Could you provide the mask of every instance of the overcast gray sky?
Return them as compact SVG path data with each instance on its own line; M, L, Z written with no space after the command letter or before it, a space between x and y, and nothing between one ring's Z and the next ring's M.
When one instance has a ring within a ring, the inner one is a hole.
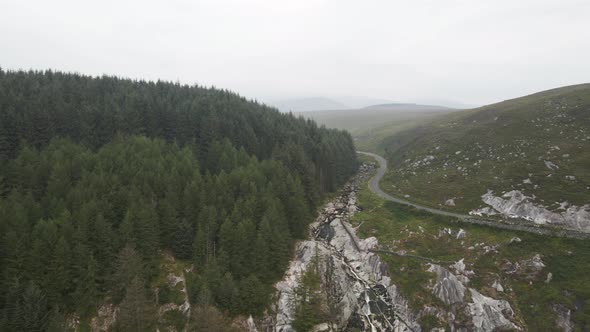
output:
M92 74L113 74L135 78L162 79L228 88L249 97L263 100L303 96L361 96L399 100L442 98L477 104L489 103L549 88L590 81L590 0L495 0L491 1L425 0L402 1L392 0L234 0L114 1L54 0L50 1L0 0L0 66L6 69L54 69Z

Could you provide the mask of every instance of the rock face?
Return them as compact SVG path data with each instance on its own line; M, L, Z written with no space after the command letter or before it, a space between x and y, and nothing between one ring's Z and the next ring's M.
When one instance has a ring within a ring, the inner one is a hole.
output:
M316 241L303 241L298 244L295 255L296 259L292 260L286 273L283 279L275 285L278 294L276 324L276 331L291 331L290 323L294 320L294 312L292 303L294 291L299 286L299 278L309 265L316 254L323 257L328 256L330 252L326 247L322 246ZM352 298L351 302L357 300Z
M535 204L532 198L525 195L520 191L514 190L504 194L500 197L494 195L492 191L488 191L486 194L482 195L482 201L494 209L484 208L479 210L471 211L470 214L475 215L492 215L497 213L510 218L520 218L532 221L537 224L549 224L558 225L567 228L585 232L590 232L590 205L588 204L580 207L571 205L563 212L554 212L549 210L543 206Z
M496 289L496 291L500 292L504 292L504 288L503 287L499 282L500 281L495 280L491 286L492 288Z
M100 306L97 312L97 316L92 318L90 326L92 331L96 332L109 331L116 321L118 312L118 308L113 305L111 303Z
M466 287L448 270L439 265L431 264L428 270L429 272L433 272L437 274L436 282L433 288L433 293L442 301L446 304L449 305L463 302Z
M544 161L546 167L550 170L555 170L559 169L559 166L552 162L547 160Z
M354 230L346 220L357 211L355 193L359 184L366 178L360 177L356 181L345 188L343 195L323 208L315 223L311 224L312 240L303 241L298 244L295 257L291 262L283 280L274 285L277 290L276 315L274 325L271 329L278 332L288 332L293 331L291 324L294 318L293 294L298 285L299 278L316 258L327 303L332 312L333 321L320 324L316 327L319 331L329 329L343 331L353 330L358 331L421 331L417 319L408 307L407 302L400 294L388 275L388 269L377 254L369 251L378 245L377 239L373 237L361 240L356 235Z
M439 265L434 264L430 264L428 271L437 275L432 291L434 295L447 305L455 308L450 311L454 312L459 308L463 308L472 321L473 330L478 331L490 331L513 330L518 328L515 324L510 321L514 314L510 304L504 300L497 300L483 295L473 288L468 288L466 284L470 281L464 274L472 275L472 271L467 271L463 259L451 265L450 268L457 272L457 276L449 270ZM471 295L471 302L465 304L465 294L468 289ZM502 287L496 280L492 286L498 291L503 291ZM451 318L451 330L460 330L463 328L458 328L454 326L453 318Z
M571 319L571 310L561 304L556 304L551 306L557 315L556 325L559 327L561 331L566 332L570 332L574 330L574 325Z
M468 304L469 313L472 317L475 331L491 331L514 330L519 329L512 322L505 317L505 315L512 317L514 314L512 309L507 301L494 299L483 295L473 289L470 289L473 303Z

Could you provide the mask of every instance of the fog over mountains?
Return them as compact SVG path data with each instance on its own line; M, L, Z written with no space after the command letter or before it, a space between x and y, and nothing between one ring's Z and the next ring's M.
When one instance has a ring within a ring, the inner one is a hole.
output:
M478 106L447 99L438 98L409 100L401 100L380 98L345 96L326 97L322 96L317 96L313 97L299 97L280 99L274 99L270 98L263 101L268 105L273 106L284 112L302 112L317 111L340 110L346 110L368 108L389 108L402 107L406 110L410 109L414 106L422 110L426 106L462 109L473 108Z

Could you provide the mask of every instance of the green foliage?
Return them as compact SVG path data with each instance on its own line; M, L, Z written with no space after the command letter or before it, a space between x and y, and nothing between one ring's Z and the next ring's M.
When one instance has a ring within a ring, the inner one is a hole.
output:
M177 310L169 310L164 313L163 317L159 320L159 325L163 327L173 327L177 331L182 331L186 324L187 319L181 311Z
M435 328L440 327L440 323L436 315L432 314L426 314L428 315L423 315L419 320L420 327L425 331L430 331Z
M124 298L120 305L120 309L117 320L117 328L122 331L130 331L139 332L143 331L154 330L156 311L151 300L146 295L146 291L144 283L139 277L134 277L130 284L126 285L126 293Z
M299 332L303 332L310 331L316 325L324 321L327 316L324 300L321 288L321 278L318 269L318 262L317 255L305 273L300 277L299 284L294 295L295 316L292 325L295 330Z
M134 81L110 77L99 78L52 72L5 72L0 69L0 280L0 330L23 330L23 324L46 324L49 311L58 327L59 317L77 312L85 322L95 313L96 306L106 299L122 306L125 328L140 330L149 326L137 323L137 317L146 317L152 294L140 291L141 285L153 285L160 275L161 251L172 252L176 259L194 262L194 272L186 277L191 303L205 297L206 305L217 306L234 314L260 314L268 303L272 284L282 275L292 251L293 239L303 237L312 212L324 194L344 183L357 167L354 145L349 133L319 127L313 122L285 114L227 91L161 82ZM24 320L19 317L24 295L39 297L38 315ZM132 306L138 302L144 313L132 312Z
M239 330L231 326L231 322L216 308L208 305L196 305L191 312L191 317L188 328L188 331L193 332L236 332Z
M163 284L158 290L158 304L175 303L173 304L181 305L184 301L183 295L179 290L172 288L167 284Z

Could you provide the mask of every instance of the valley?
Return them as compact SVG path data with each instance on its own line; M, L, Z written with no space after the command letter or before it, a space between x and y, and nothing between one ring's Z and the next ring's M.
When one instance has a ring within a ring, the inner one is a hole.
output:
M315 120L319 124L332 128L336 128L349 131L354 138L357 149L372 151L382 153L384 150L380 143L385 138L397 132L403 131L442 117L447 114L458 111L457 109L433 105L406 104L398 103L375 105L357 109L350 109L300 112L294 114Z
M378 254L389 271L390 282L399 292L399 300L404 306L405 319L410 317L416 331L443 330L464 331L520 330L537 331L586 331L590 315L587 303L590 293L586 277L590 272L587 262L590 256L588 224L587 168L587 131L588 84L552 90L478 109L456 112L444 117L419 120L401 130L391 130L377 142L369 142L353 130L356 145L367 147L369 152L358 152L365 165L372 165L374 174L357 193L359 212L350 217L350 228L361 238L378 240L369 251ZM488 146L507 149L491 157L482 152L471 153L487 140ZM464 161L459 168L468 173L450 177L452 158ZM483 196L473 191L483 185L490 188L508 188L495 197L491 189ZM516 156L511 147L526 142L519 152L519 158L510 160L508 156ZM441 158L447 176L438 177ZM528 172L523 180L511 177L524 171ZM548 198L555 201L555 205L542 205ZM465 208L471 202L481 210ZM527 127L522 124L528 121L536 125ZM499 182L492 187L488 179ZM572 127L566 134L564 127ZM488 205L484 210L480 201ZM372 331L367 327L360 331Z
M242 1L230 0L90 2L85 1L1 1L0 51L0 332L588 332L590 328L590 42L590 1L384 1Z
M316 331L427 331L440 328L460 331L523 330L554 330L573 331L575 326L583 330L590 317L590 311L584 304L590 293L585 277L590 271L586 261L590 256L586 234L560 234L549 231L544 235L534 229L503 227L498 230L497 221L483 225L466 220L467 216L422 207L403 201L391 201L392 196L381 197L377 183L385 168L363 157L364 163L359 175L343 190L343 194L325 205L310 230L310 240L300 243L284 279L278 285L277 318L273 327L280 331L292 331L291 323L296 320L296 308L289 299L295 294L302 276L312 268L318 276L321 287L315 290L318 297L316 311L326 310L309 327ZM371 297L376 304L364 300L363 290L384 287L389 297Z

